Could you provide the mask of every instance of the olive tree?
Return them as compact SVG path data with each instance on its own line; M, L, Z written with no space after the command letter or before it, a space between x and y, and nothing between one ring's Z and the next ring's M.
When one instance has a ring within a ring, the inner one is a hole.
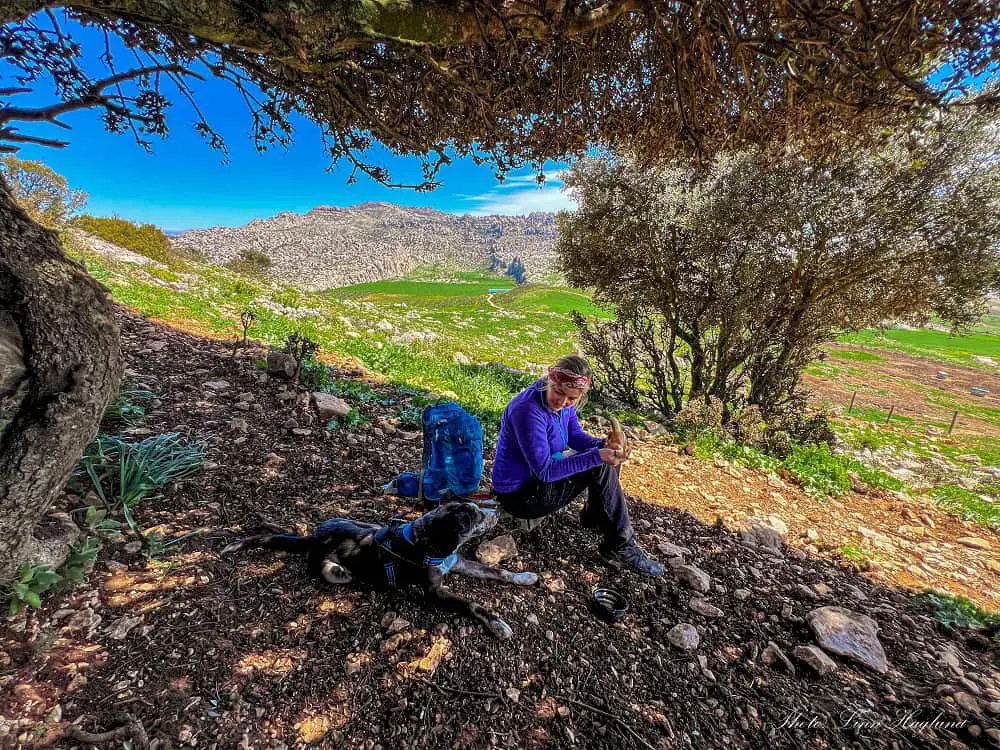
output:
M21 160L14 156L0 157L0 175L4 180L14 199L28 214L34 221L51 228L60 228L85 206L88 197L85 192L71 188L66 179L42 162L31 160Z
M194 80L215 75L243 92L255 145L265 148L290 142L293 113L319 123L332 160L346 160L358 172L391 185L394 178L370 156L373 144L420 159L425 171L414 187L428 189L438 184L438 170L457 154L491 164L499 177L514 167L581 155L594 145L619 148L647 161L680 154L707 161L724 146L770 143L794 135L816 150L846 139L871 139L928 109L944 105L969 77L991 70L998 58L996 10L988 3L941 0L808 4L771 0L665 4L632 0L481 0L214 0L0 0L0 58L18 74L0 88L0 151L13 152L26 142L62 148L69 142L36 128L66 125L59 117L84 107L99 111L108 130L127 134L147 149L168 130L167 113L172 100L187 99L196 111L196 126L212 147L225 148L223 140L198 110ZM0 186L0 423L7 423L0 437L0 582L31 552L32 531L61 487L118 385L122 364L111 304L103 289L63 254L56 235L33 222ZM68 19L106 36L86 65ZM24 94L48 80L58 99L45 106L24 105ZM924 82L937 69L943 72L937 87ZM998 98L986 93L976 105L992 106Z
M560 216L557 249L570 282L595 289L598 300L618 307L618 321L589 323L578 317L584 347L595 355L621 399L634 405L644 399L671 419L689 399L719 398L728 411L753 403L767 416L802 402L798 390L802 370L817 354L817 346L841 333L875 326L890 318L922 322L933 312L956 327L972 323L984 310L984 296L1000 288L1000 139L996 122L986 116L963 113L936 120L872 153L856 149L822 161L791 153L775 161L752 149L717 157L705 173L682 166L664 169L642 168L627 158L581 160L565 178L578 199L578 210ZM622 361L639 364L641 373L623 373Z

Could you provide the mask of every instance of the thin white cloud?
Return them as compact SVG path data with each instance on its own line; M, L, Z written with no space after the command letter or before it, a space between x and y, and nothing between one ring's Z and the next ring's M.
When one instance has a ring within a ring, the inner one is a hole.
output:
M568 192L563 190L562 171L547 174L544 185L538 186L533 175L521 175L510 177L503 183L480 195L464 195L461 199L476 204L467 211L473 215L507 214L524 215L538 211L553 212L576 209L576 204Z

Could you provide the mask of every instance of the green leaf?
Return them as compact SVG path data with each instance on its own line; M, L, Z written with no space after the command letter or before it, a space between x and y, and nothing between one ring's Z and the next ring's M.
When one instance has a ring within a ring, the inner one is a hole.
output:
M43 570L36 575L35 584L34 589L44 591L50 588L55 584L59 582L62 578L59 574L49 570Z
M33 591L29 591L24 597L24 601L31 606L37 609L41 607L41 600L38 594Z

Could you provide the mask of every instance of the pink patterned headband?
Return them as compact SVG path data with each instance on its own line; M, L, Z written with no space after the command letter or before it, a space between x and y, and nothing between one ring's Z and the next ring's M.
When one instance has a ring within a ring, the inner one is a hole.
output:
M557 367L548 367L548 377L555 383L562 386L577 389L585 390L589 388L591 383L591 379L565 369Z

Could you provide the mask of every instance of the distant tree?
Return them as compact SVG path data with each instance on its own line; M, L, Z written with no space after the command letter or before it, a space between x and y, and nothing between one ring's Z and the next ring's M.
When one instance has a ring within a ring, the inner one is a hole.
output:
M70 188L66 179L42 162L22 160L14 156L0 157L0 173L5 181L14 199L28 214L34 221L51 228L61 228L76 213L84 207L88 198L85 192Z
M984 295L1000 289L1000 143L996 121L960 112L911 135L923 145L918 156L898 141L874 154L855 151L821 163L794 155L775 162L753 151L718 157L705 175L686 168L642 169L627 159L580 162L565 178L578 200L579 210L560 216L557 250L568 279L575 285L595 288L597 301L617 306L617 322L579 321L584 345L609 372L611 385L622 382L621 360L640 362L643 397L671 418L689 399L719 398L730 412L755 403L767 417L801 404L800 374L822 343L841 333L878 325L888 319L925 320L932 311L956 326L971 324L984 309ZM620 395L627 402L635 402L634 385L627 382Z
M64 147L65 142L21 128L64 124L60 116L92 107L112 132L130 134L143 148L165 133L171 99L187 99L194 109L195 126L212 147L225 148L223 140L201 113L189 82L196 76L214 76L238 89L249 108L251 138L259 149L289 142L296 115L318 123L332 161L345 160L357 172L392 185L391 175L370 156L376 144L421 160L420 190L437 186L439 169L455 154L490 164L501 177L513 168L585 154L595 143L653 160L679 154L705 161L722 148L761 143L780 154L783 140L799 138L814 150L875 138L942 104L1000 61L995 8L990 2L777 3L770 0L725 0L713 3L645 3L634 0L472 0L465 2L315 2L296 0L107 0L87 4L10 0L0 3L0 60L16 69L0 93L0 151L12 152L25 143ZM118 385L123 367L113 311L105 291L64 255L55 235L41 231L0 185L0 303L17 298L18 305L0 305L0 350L23 352L9 372L24 370L28 388L0 392L0 486L0 583L32 555L32 530L65 482ZM84 47L65 24L68 18L90 27L100 51L84 61ZM18 104L47 78L58 99L50 104ZM998 103L992 88L977 98L980 104Z
M519 256L515 256L507 267L506 275L510 276L519 285L526 283L526 270L524 265Z
M491 273L506 272L506 265L497 254L495 250L492 250L490 254L490 259L489 272Z
M242 248L235 259L228 263L227 266L236 272L251 276L264 276L269 272L273 264L272 259L264 252L248 248Z

